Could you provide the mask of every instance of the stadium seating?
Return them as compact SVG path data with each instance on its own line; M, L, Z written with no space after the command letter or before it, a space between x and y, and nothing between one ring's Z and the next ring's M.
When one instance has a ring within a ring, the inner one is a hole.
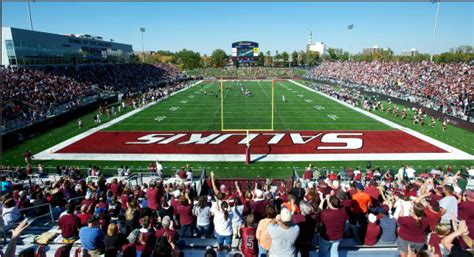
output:
M467 120L471 111L474 91L472 86L473 82L474 67L470 64L466 63L454 63L440 64L427 62L413 63L383 62L325 62L318 66L312 69L310 73L306 75L307 78L323 80L334 79L342 82L349 86L363 89L370 92L375 92L421 104L426 107L440 111L447 114Z
M3 196L4 210L10 206L7 202L13 201L22 214L30 217L34 221L23 233L21 239L23 243L18 245L18 252L33 248L38 251L38 235L50 237L45 250L47 256L52 256L64 243L62 236L64 225L55 223L66 214L65 209L69 205L75 205L75 215L82 213L83 206L92 206L85 211L91 215L96 215L101 222L96 224L107 233L107 225L113 221L106 214L112 213L112 203L116 196L121 208L132 208L130 202L138 201L140 205L138 214L141 220L134 226L142 232L160 230L160 218L155 224L143 223L144 216L152 218L162 215L162 211L153 212L151 204L151 197L161 203L157 210L171 206L179 207L184 196L190 197L195 209L200 195L206 196L208 206L214 206L214 199L207 197L222 193L237 198L236 181L243 193L249 192L252 201L244 203L244 215L257 211L251 202L259 197L259 190L263 191L268 205L278 205L278 210L291 207L289 195L293 195L293 199L302 193L299 205L309 204L311 213L324 216L315 220L320 224L311 238L310 254L315 256L320 250L320 236L326 226L324 212L330 208L327 204L321 203L326 194L338 199L348 214L346 221L342 223L344 232L342 240L339 245L339 254L346 256L398 256L397 246L395 242L385 242L380 239L368 245L364 238L364 233L369 233L364 226L374 218L385 234L386 223L381 221L386 214L395 224L397 216L401 230L409 230L399 218L404 216L400 209L399 201L406 201L408 205L417 206L422 202L427 210L439 198L439 206L444 209L443 194L438 188L442 185L456 197L462 197L457 207L458 219L467 221L471 228L473 221L471 215L467 215L474 202L474 191L464 191L458 182L463 178L471 179L472 170L464 170L453 174L453 170L431 170L432 178L408 180L404 166L396 173L388 171L395 180L374 180L364 179L358 183L348 179L345 171L330 179L325 172L319 172L313 169L306 169L303 174L294 173L291 179L215 179L216 188L213 188L212 175L206 179L206 171L190 180L190 186L185 186L186 179L181 179L179 170L174 177L160 178L149 173L138 174L140 178L133 187L130 183L130 178L109 177L106 181L102 176L95 180L86 179L86 174L81 173L81 177L74 179L66 172L63 177L55 177L51 174L33 183L20 183L15 172L4 172L2 179L2 188L6 189ZM198 256L206 251L206 247L215 246L215 239L211 237L206 239L187 235L176 241L173 247L186 256ZM357 210L362 203L356 194L366 195L372 204L367 204L364 216L357 216ZM52 207L41 217L27 209L31 206L41 206L42 203ZM232 242L232 253L239 253L242 249L240 240L234 238ZM122 231L128 223L124 209L118 220ZM81 246L81 237L73 243L71 252L76 252ZM433 184L430 200L424 200L427 186ZM172 211L173 220L179 221L183 212ZM443 217L439 214L435 220L426 220L435 226ZM305 222L293 220L303 231ZM293 219L302 218L299 210L293 213ZM137 247L148 242L139 240L135 243ZM104 196L108 200L108 204L100 205ZM426 231L434 231L434 227L429 227L426 222ZM208 189L198 191L196 185L200 183L204 183L198 187ZM8 187L3 185L7 181L13 182ZM181 233L179 226L175 224L175 230ZM319 178L313 178L313 174L318 174ZM375 238L386 238L380 234ZM226 252L217 256L227 256ZM98 210L105 207L105 212ZM303 216L307 220L311 216ZM471 238L474 230L470 230ZM175 183L165 183L169 180ZM371 173L370 169L364 173Z

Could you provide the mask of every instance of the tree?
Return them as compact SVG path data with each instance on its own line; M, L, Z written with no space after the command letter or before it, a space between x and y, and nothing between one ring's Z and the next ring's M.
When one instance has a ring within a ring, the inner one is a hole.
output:
M288 65L289 59L289 55L285 50L281 55L281 64L283 67L287 67Z
M264 52L260 52L258 56L258 58L256 64L258 66L264 66L265 62L265 57L263 53Z
M183 70L188 70L202 67L202 60L200 55L198 52L194 52L190 50L184 49L176 53L178 60L179 67Z
M220 49L215 49L217 50L214 50L210 57L210 62L212 66L213 67L217 68L221 68L225 66L227 62L228 57L224 50Z
M299 55L297 51L293 51L291 55L291 66L298 66L298 61Z
M312 51L308 51L307 55L306 53L306 58L305 65L308 66L313 66L317 64L320 60L319 52Z
M306 59L307 53L304 51L300 51L298 54L298 65L303 66L307 65L306 64Z
M203 68L207 68L212 66L211 62L210 57L206 56L208 55L204 55L200 58L202 59L202 64Z
M328 58L331 60L337 60L337 56L336 49L334 48L328 48L327 53L328 51Z
M266 52L265 66L267 67L272 66L273 60L271 54L271 52L269 51Z

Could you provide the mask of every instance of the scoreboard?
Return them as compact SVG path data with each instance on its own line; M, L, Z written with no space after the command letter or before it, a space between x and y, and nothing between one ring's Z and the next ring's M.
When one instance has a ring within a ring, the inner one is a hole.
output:
M258 43L250 41L240 41L232 44L232 57L236 59L238 62L243 63L251 63L256 61L259 54L259 47Z

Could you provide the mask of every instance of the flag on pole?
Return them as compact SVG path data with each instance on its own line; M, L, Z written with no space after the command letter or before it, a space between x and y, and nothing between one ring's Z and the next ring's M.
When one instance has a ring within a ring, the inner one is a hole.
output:
M347 28L350 30L353 29L354 25L353 24L350 24L350 26L349 24Z

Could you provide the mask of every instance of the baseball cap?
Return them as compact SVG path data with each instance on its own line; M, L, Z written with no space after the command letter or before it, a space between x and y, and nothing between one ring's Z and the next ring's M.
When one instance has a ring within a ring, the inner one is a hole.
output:
M377 217L373 214L371 212L368 216L368 221L371 223L375 223L377 221Z
M178 198L181 194L180 190L176 190L174 191L173 192L173 196L176 198Z
M290 211L286 208L281 209L280 218L283 223L287 223L291 221L292 219L292 215Z

